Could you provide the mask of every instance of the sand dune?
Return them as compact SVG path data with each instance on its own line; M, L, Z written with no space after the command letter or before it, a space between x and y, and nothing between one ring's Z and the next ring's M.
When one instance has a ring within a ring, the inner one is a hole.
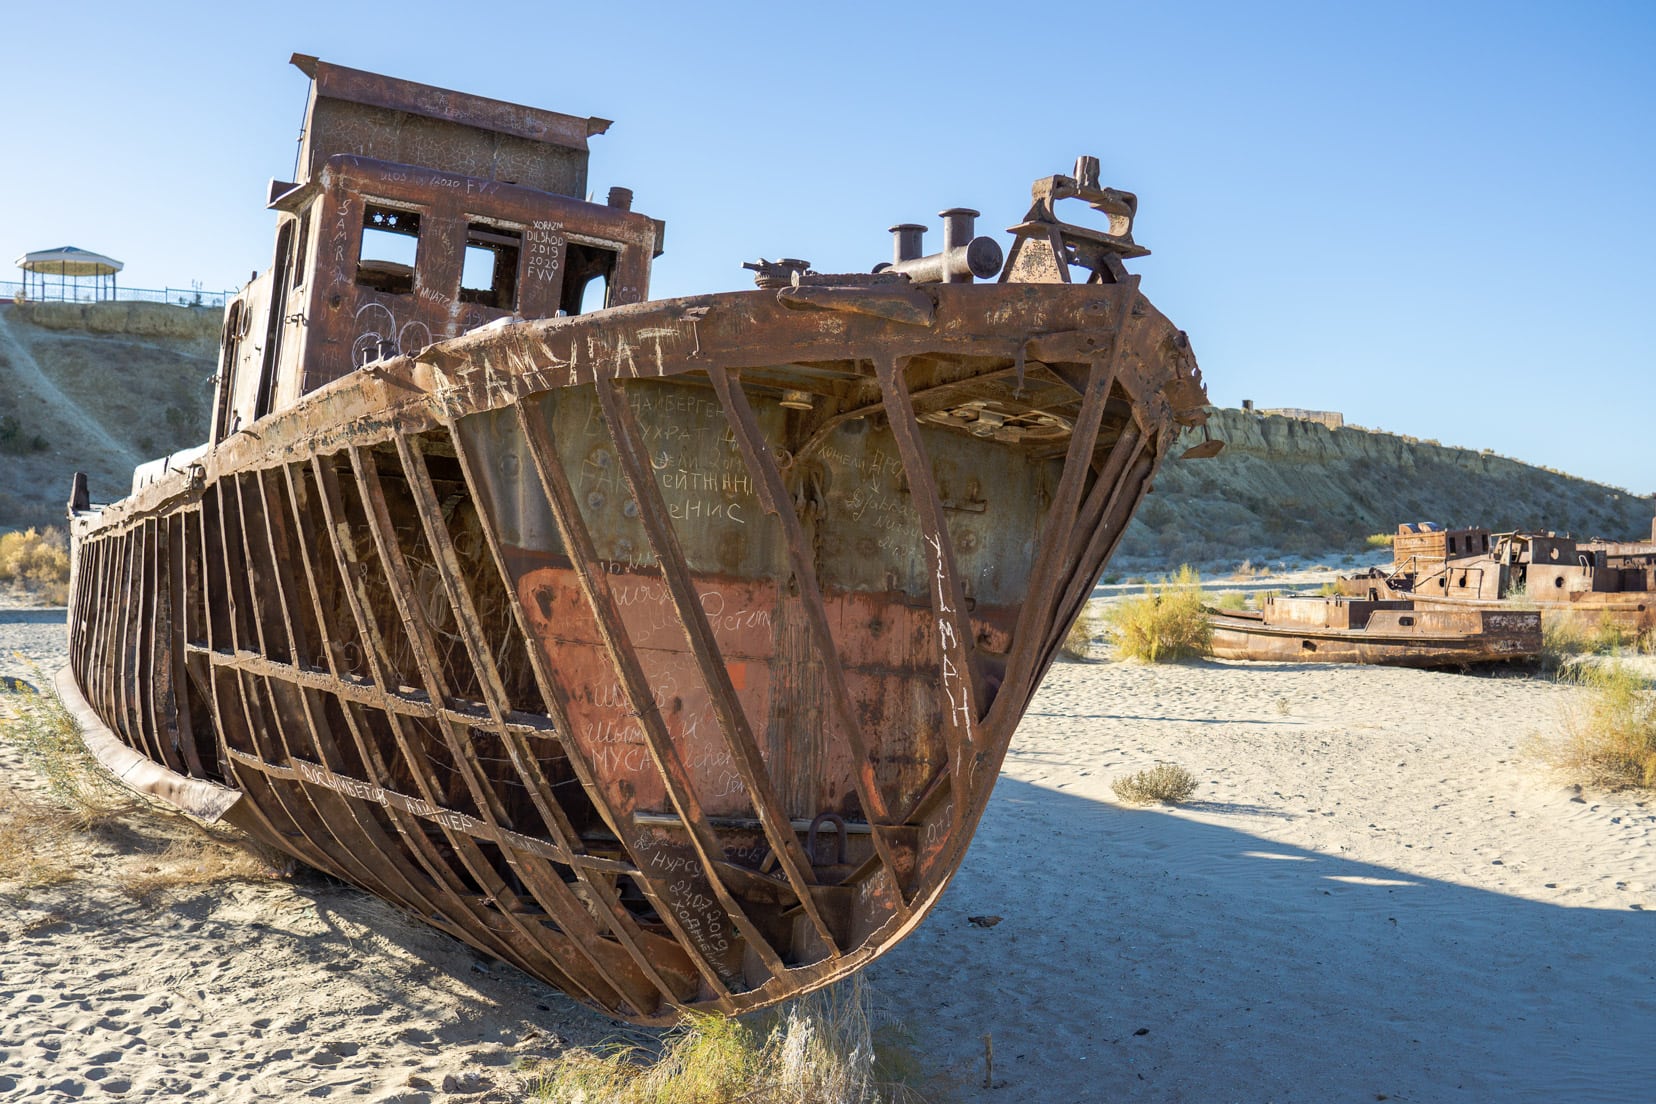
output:
M1026 718L969 858L930 920L868 971L879 1010L904 1020L947 1085L938 1098L969 1101L1645 1100L1656 1071L1656 967L1647 951L1656 928L1656 809L1643 799L1573 793L1520 754L1529 733L1550 729L1569 690L1543 681L1373 669L1197 663L1175 667L1060 664ZM303 874L295 879L185 888L145 901L89 881L0 897L0 1099L257 1100L334 1096L368 1100L519 1099L519 1061L624 1032L353 889ZM1110 780L1160 760L1180 762L1202 780L1195 799L1177 810L1127 808L1113 798ZM50 665L62 627L0 612L0 674L21 674L15 647ZM0 801L39 784L0 740ZM993 1036L995 1088L983 1089L983 1035ZM155 841L114 840L102 863ZM1003 916L987 929L967 917Z

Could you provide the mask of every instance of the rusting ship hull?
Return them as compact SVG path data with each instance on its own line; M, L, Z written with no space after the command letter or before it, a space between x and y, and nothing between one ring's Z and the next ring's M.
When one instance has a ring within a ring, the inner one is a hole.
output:
M1581 592L1559 600L1537 600L1529 595L1500 599L1460 598L1433 594L1425 591L1404 591L1399 596L1412 600L1421 608L1457 611L1493 612L1527 610L1535 611L1547 625L1577 632L1592 633L1608 627L1631 636L1656 629L1656 592Z
M1532 657L1540 651L1542 641L1540 617L1533 612L1498 610L1431 610L1406 601L1370 601L1349 599L1289 598L1269 601L1265 610L1258 613L1209 611L1213 656L1233 660L1368 664L1426 668L1468 665Z
M1200 421L1201 385L1184 339L1128 282L781 289L621 306L595 315L506 324L379 362L309 393L117 504L76 515L71 628L73 682L126 750L148 761L128 779L251 833L622 1019L668 1023L690 1008L749 1011L844 977L904 937L935 902L964 855L1018 721L1182 423Z

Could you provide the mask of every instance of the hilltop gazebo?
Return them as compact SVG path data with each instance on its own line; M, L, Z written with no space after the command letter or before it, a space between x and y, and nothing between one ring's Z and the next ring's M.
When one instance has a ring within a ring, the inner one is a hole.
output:
M90 281L92 301L111 300L116 297L116 274L124 268L123 263L108 257L75 247L65 247L28 253L16 261L23 274L23 293L25 298L34 299L79 300L86 298L82 293L83 281Z

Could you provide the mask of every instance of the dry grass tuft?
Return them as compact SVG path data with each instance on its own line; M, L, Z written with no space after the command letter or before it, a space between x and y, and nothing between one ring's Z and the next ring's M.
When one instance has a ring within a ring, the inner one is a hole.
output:
M1141 596L1124 599L1109 609L1106 618L1119 656L1155 662L1168 662L1203 656L1211 650L1211 627L1207 618L1198 572L1184 564L1173 577L1163 579L1159 585L1147 586Z
M1614 662L1578 666L1572 677L1586 692L1565 707L1561 739L1542 751L1553 764L1579 783L1612 791L1631 788L1656 789L1656 689L1633 668Z
M142 902L170 890L235 881L260 881L277 875L288 865L287 861L269 854L261 847L241 838L225 839L217 832L201 829L206 838L174 841L158 854L136 856L115 878L115 885L129 896Z
M1114 780L1111 785L1114 792L1121 800L1134 804L1149 804L1154 803L1177 804L1191 796L1198 784L1190 772L1181 766L1169 763L1159 763L1154 767Z
M55 695L25 688L0 692L9 713L16 717L0 728L0 735L22 751L32 769L45 780L52 798L79 817L83 826L125 812L134 805L133 798L104 772L82 743L77 724ZM35 671L35 682L47 681Z
M31 529L0 535L0 581L18 584L50 605L64 605L67 600L70 566L67 536L61 529L51 528L40 531Z
M45 887L72 881L80 874L68 857L68 843L74 834L84 827L84 821L63 806L37 799L21 798L0 811L0 883L8 883L22 890Z
M292 867L290 861L230 828L205 825L133 795L113 781L82 744L76 724L54 695L21 689L3 694L8 719L0 729L0 736L21 750L31 769L47 784L40 797L25 797L0 811L0 880L27 890L72 881L89 872L94 852L113 847L122 852L109 875L114 885L140 901L169 889L272 877Z
M530 1069L529 1087L534 1099L564 1104L917 1104L923 1099L911 1086L913 1063L905 1041L885 1048L875 1041L866 992L859 978L791 1003L782 1013L746 1022L718 1015L697 1015L667 1037L661 1054L654 1058L637 1047L621 1046L602 1054L579 1050Z
M1608 613L1591 627L1583 625L1580 619L1543 612L1543 639L1541 662L1544 669L1555 672L1566 669L1582 657L1611 655L1623 647L1638 648L1638 636L1622 629Z
M1104 632L1105 618L1096 605L1090 602L1084 604L1076 619L1070 627L1060 648L1060 653L1068 659L1084 662L1094 659L1095 644Z

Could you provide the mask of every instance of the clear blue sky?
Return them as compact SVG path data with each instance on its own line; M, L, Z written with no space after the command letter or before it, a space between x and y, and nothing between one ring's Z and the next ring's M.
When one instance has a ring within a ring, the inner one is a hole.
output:
M748 286L743 259L800 255L826 271L862 271L889 254L889 224L934 219L944 206L977 206L992 231L1020 218L1034 177L1068 170L1078 152L1101 157L1105 182L1139 193L1144 291L1191 335L1216 403L1335 409L1361 424L1515 456L1648 494L1656 487L1656 3L1429 3L765 4L731 6L519 3L25 4L10 0L0 14L0 67L6 87L0 146L0 279L22 252L72 243L124 260L126 285L234 287L271 262L273 216L262 207L267 180L290 177L307 82L286 60L291 52L526 104L617 120L593 145L592 189L632 186L637 208L668 221L667 253L656 264L657 297Z

